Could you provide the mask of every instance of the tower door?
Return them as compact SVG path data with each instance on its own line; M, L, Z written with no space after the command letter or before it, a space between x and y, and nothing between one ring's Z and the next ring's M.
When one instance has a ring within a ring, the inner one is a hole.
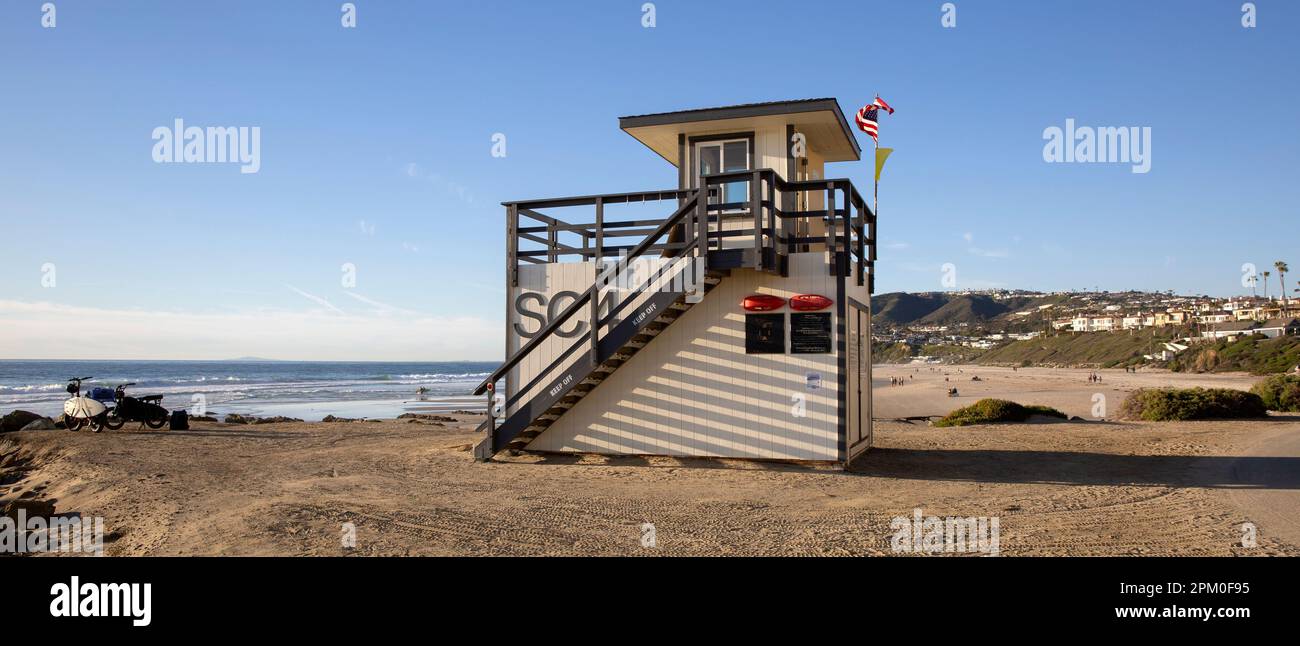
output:
M750 170L750 159L749 140L744 138L696 142L694 156L696 167L693 179L693 187L699 187L699 177L724 172ZM745 203L748 199L748 181L737 181L721 185L719 193L708 198L711 204Z
M872 425L870 312L859 304L857 300L850 299L846 313L847 321L846 356L845 368L847 375L848 418L846 422L848 456L850 460L870 447L872 440Z

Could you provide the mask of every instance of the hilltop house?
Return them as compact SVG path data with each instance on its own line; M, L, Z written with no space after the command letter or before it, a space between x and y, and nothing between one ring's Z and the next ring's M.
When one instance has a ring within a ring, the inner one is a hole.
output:
M1280 318L1270 319L1260 324L1256 332L1270 338L1274 338L1285 335L1294 335L1300 333L1300 319L1288 317L1289 318Z
M1259 324L1254 321L1231 321L1217 324L1201 330L1201 338L1220 339L1224 338L1231 339L1242 336L1256 333Z
M1294 318L1277 318L1262 322L1252 321L1231 321L1215 325L1210 328L1201 332L1201 337L1214 339L1227 338L1231 339L1250 334L1260 334L1269 338L1276 338L1280 336L1300 334L1300 319Z

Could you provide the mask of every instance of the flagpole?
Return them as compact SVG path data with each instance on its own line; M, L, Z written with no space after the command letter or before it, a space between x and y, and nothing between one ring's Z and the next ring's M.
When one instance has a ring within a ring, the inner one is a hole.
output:
M874 145L872 162L873 182L873 188L874 214L878 219L879 211L878 205L879 163L879 150L878 131L877 136L873 138ZM878 93L875 99L879 99Z
M879 176L877 170L879 166L879 145L878 138L873 138L874 144L873 167L872 165L874 187L873 188L874 214L878 217L879 212L878 203L878 192Z

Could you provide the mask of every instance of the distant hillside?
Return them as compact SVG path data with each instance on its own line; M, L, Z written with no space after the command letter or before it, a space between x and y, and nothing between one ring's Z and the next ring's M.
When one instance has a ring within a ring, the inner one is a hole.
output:
M1056 298L1027 296L999 299L983 294L953 294L938 292L925 293L892 293L873 296L874 315L873 324L889 326L925 325L946 325L951 326L959 324L977 325L1044 302L1054 302Z
M1134 334L1119 332L1101 332L1059 335L1014 342L988 351L976 359L977 363L985 365L1036 365L1092 367L1105 368L1136 364L1142 362L1142 355L1151 353L1163 347L1163 342L1173 337L1172 329L1166 336L1154 336L1149 332Z
M906 325L918 320L943 307L947 302L946 295L939 293L928 293L916 294L900 292L883 294L872 296L873 316L873 323L891 325Z
M960 323L972 324L981 323L1020 309L1032 299L1024 298L997 300L985 295L963 295L952 298L943 306L920 319L917 323L923 325L952 325Z

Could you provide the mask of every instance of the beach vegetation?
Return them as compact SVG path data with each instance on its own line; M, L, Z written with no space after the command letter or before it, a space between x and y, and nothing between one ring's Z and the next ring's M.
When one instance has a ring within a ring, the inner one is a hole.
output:
M1133 391L1122 404L1120 416L1125 419L1151 421L1184 421L1191 420L1259 418L1267 415L1267 409L1263 400L1258 394L1233 389L1211 388L1146 388Z
M1036 405L1023 405L1007 400L986 398L952 412L934 423L935 426L944 427L983 424L1025 422L1036 416L1055 418L1065 420L1068 416L1057 410L1046 406Z
M1300 412L1300 375L1292 374L1279 374L1270 376L1254 385L1250 391L1259 396L1268 410L1283 412Z

